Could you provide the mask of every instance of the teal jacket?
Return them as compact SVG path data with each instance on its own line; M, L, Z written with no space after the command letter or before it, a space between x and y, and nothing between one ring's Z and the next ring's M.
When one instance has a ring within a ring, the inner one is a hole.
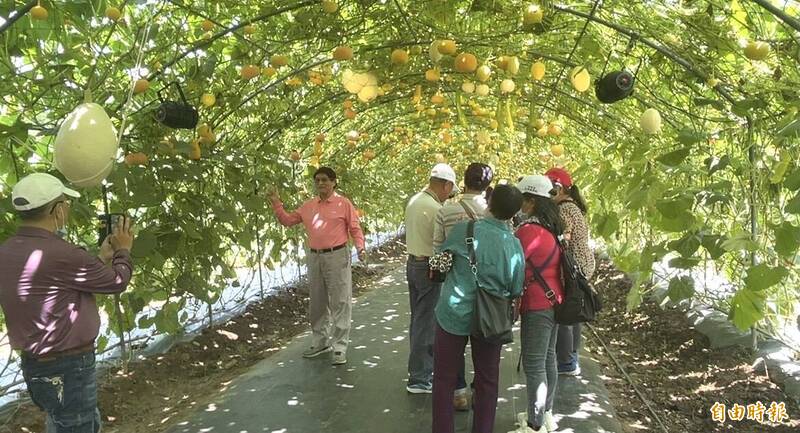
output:
M476 257L478 265L478 280L483 288L492 293L502 295L510 299L517 298L522 294L525 268L525 261L521 245L506 222L490 217L475 222L474 232ZM453 227L444 243L439 247L438 251L450 251L453 255L453 265L442 285L440 296L435 309L435 314L439 325L449 334L465 336L470 335L471 331L476 294L476 283L470 267L468 247L465 242L468 222L464 221Z

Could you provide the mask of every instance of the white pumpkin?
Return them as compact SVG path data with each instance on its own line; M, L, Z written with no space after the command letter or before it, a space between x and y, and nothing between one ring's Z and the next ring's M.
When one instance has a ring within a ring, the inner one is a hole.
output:
M653 108L648 108L642 115L640 119L640 125L644 132L648 134L655 134L659 132L661 128L662 123L660 114L657 110Z
M482 82L485 82L489 80L491 76L492 72L491 68L487 65L482 65L477 69L476 74L477 79Z
M511 56L507 58L507 64L506 71L512 76L516 76L519 71L520 65L520 61L518 57L514 56Z
M95 103L83 103L73 110L62 123L54 143L54 162L57 169L72 183L80 187L91 187L98 186L112 171L118 150L117 133L110 119L103 108Z
M433 63L435 64L439 62L443 56L439 51L439 45L440 45L442 41L440 40L434 40L431 45L429 49L429 56Z
M516 86L515 85L514 81L510 79L505 79L501 82L500 89L502 93L510 93L514 91Z
M462 83L462 88L461 86L463 92L470 94L474 93L476 89L476 87L474 83L469 81L466 81Z
M480 96L485 96L489 95L490 91L490 89L488 85L484 84L479 84L476 88L476 93Z

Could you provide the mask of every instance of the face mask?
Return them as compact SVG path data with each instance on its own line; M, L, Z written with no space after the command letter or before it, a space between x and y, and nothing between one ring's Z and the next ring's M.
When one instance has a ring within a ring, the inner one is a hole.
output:
M58 218L56 215L56 227L55 234L62 239L67 237L68 232L65 224L61 227L60 228L58 222Z

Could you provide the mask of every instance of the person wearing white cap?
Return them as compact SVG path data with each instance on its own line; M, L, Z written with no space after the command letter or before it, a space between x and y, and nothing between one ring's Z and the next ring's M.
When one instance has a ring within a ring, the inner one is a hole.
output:
M0 299L11 347L21 352L21 367L30 397L47 415L47 432L67 432L96 433L100 428L100 417L97 405L94 344L101 321L94 295L120 293L126 289L132 274L130 255L133 239L130 222L127 218L113 227L113 233L103 241L99 258L61 239L69 220L71 199L80 197L79 193L64 186L60 180L48 174L34 173L20 180L13 188L11 201L21 221L20 229L0 246Z
M434 309L439 297L440 284L431 280L429 276L430 268L427 260L433 255L434 222L439 210L454 190L457 176L451 166L440 162L432 168L428 186L409 200L405 210L406 243L408 256L406 273L409 290L411 317L409 334L410 346L407 391L414 394L432 393L433 367L433 347L435 331Z
M557 327L553 307L563 301L563 290L561 280L561 256L556 237L563 235L564 227L557 205L552 199L554 192L554 185L548 177L539 175L523 176L516 187L523 193L522 210L527 218L515 232L524 252L526 264L524 289L519 309L521 320L520 337L522 353L522 363L526 376L526 387L528 391L528 412L518 414L519 426L513 433L542 433L555 431L557 427L552 412L558 378L555 352Z

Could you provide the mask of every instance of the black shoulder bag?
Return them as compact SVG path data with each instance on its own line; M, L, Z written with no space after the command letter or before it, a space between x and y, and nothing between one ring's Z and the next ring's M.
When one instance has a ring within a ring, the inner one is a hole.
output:
M482 288L477 277L477 263L474 245L474 227L475 221L471 220L468 224L466 241L469 251L469 259L476 286L476 298L473 314L472 335L493 344L500 345L511 343L513 339L512 327L513 323L513 304L511 300L503 296L499 296Z
M564 292L564 297L561 304L554 304L554 293L541 275L540 270L528 260L533 272L534 277L542 287L548 300L553 304L556 324L571 325L593 321L602 308L602 300L580 269L572 254L564 248L559 238L543 225L554 237L556 242L556 249L560 250L561 256L561 269ZM544 266L545 268L549 263L549 257Z

